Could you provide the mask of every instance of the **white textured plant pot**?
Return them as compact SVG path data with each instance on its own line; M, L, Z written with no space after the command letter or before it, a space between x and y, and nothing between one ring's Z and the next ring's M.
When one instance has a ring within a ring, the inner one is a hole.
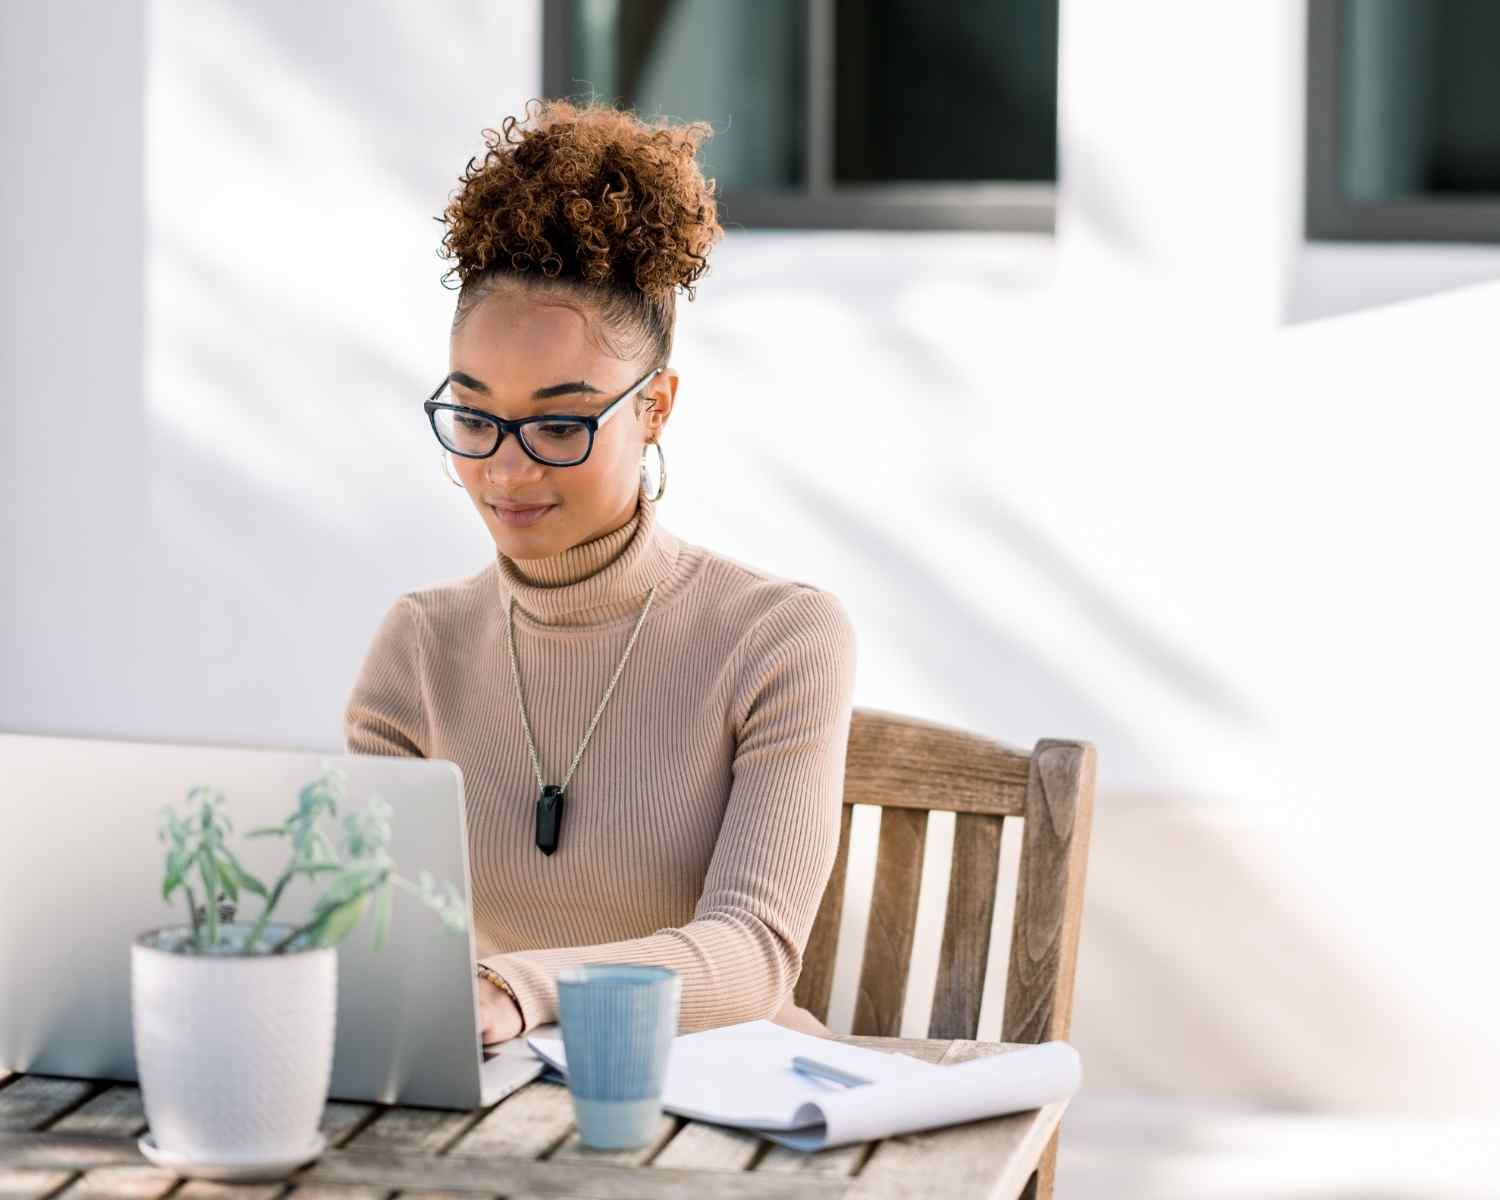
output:
M160 1149L197 1160L291 1157L306 1151L316 1138L331 1078L336 1012L337 950L327 947L282 954L186 954L158 948L158 937L171 944L186 926L144 932L131 945L132 1024L140 1088L152 1138ZM256 945L267 947L294 927L270 922ZM252 922L223 923L224 936L242 944Z

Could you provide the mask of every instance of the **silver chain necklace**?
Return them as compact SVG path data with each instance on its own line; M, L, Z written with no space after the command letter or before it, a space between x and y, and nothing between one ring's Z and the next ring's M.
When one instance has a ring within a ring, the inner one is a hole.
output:
M535 838L537 849L550 856L558 846L566 788L621 674L654 597L655 584L648 591L646 601L633 629L623 655L561 783L557 785L545 784L523 696L514 643L514 621L515 597L512 593L507 613L507 637L512 673L531 760L541 792L536 805Z

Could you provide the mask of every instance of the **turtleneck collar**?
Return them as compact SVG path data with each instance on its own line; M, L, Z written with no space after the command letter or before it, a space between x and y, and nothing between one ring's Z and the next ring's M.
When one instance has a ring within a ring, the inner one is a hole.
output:
M648 589L663 582L672 571L680 550L680 541L657 523L656 503L640 492L636 512L623 527L549 557L515 559L497 550L496 559L502 608L508 607L513 594L519 609L538 622L551 625L575 625L607 622L626 614L638 612Z

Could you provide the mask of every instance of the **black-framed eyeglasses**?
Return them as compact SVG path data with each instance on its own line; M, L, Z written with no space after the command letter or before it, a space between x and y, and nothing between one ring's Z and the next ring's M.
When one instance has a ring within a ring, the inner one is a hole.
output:
M506 433L516 432L524 451L534 460L547 466L569 466L581 464L589 457L597 430L613 416L621 404L635 395L666 367L657 366L650 371L595 416L564 414L543 414L515 420L505 420L483 410L438 399L451 385L447 377L423 404L435 435L444 448L461 457L480 459L494 455Z

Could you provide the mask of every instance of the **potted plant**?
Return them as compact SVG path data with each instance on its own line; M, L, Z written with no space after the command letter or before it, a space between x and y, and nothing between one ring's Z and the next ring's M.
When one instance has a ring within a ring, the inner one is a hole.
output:
M339 820L348 778L341 768L331 767L301 789L297 809L280 824L250 831L249 838L286 838L290 860L270 888L246 869L225 839L232 830L221 792L203 785L189 791L184 812L163 808L159 838L167 844L162 899L183 893L189 921L144 932L131 945L132 1024L139 1079L149 1131L139 1142L143 1155L180 1173L239 1179L281 1174L316 1158L327 1145L318 1128L331 1079L335 1024L337 946L373 907L375 950L385 945L395 889L406 891L434 910L448 930L465 933L468 915L453 883L439 887L424 870L415 883L399 875L388 852L391 808L376 796L363 812L342 813L337 847L319 826ZM299 877L325 888L302 924L271 919L287 888ZM246 892L264 901L254 921L235 919Z

